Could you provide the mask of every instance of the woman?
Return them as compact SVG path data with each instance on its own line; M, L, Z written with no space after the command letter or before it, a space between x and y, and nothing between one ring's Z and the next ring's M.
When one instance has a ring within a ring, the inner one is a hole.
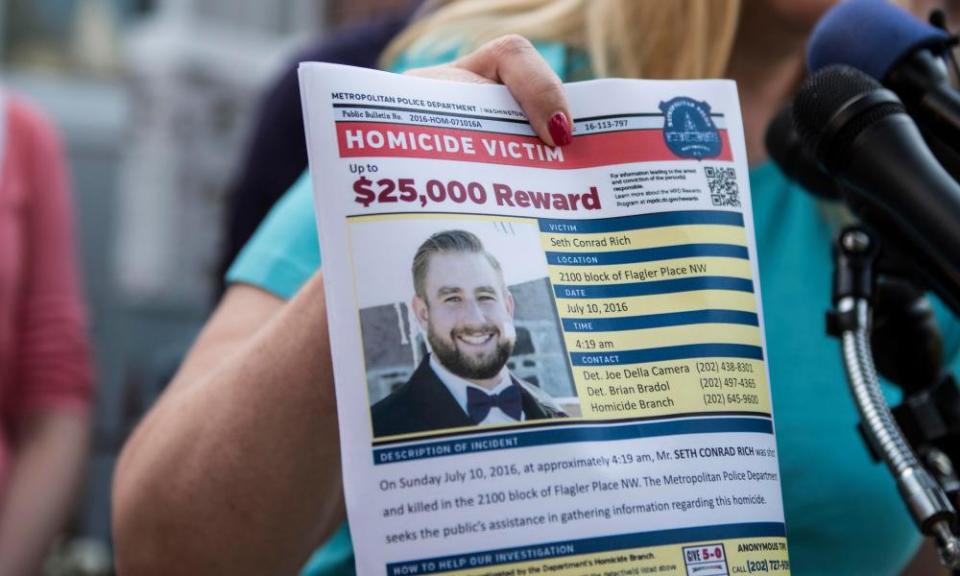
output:
M795 574L896 574L909 558L919 540L888 476L871 462L855 430L856 413L846 391L836 345L823 335L823 313L828 303L830 228L809 196L791 186L766 159L762 136L770 119L790 97L803 72L803 47L812 25L833 2L825 0L608 0L468 0L443 4L400 37L386 54L387 63L398 68L435 64L464 52L450 64L410 70L411 74L473 82L503 82L527 113L535 132L548 144L562 145L570 139L570 114L557 73L571 80L599 74L661 78L725 76L738 80L751 176L789 542ZM241 574L294 572L309 549L336 529L343 515L336 422L322 285L309 185L305 178L286 195L228 274L232 285L168 392L128 443L120 462L115 493L118 562L136 573L163 572L156 560L169 556L193 572L234 570ZM320 574L350 568L349 538L342 529L314 560ZM536 48L520 36L495 37L506 32L526 34L538 43Z
M25 576L39 573L43 558L67 518L80 481L87 452L91 391L91 367L83 308L74 261L71 214L66 172L58 138L46 119L22 100L0 91L0 299L0 576Z

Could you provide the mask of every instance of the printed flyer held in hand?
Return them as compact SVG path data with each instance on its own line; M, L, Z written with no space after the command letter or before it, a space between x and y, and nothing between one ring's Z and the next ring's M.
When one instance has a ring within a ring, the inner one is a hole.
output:
M539 140L505 87L454 83L309 62L300 71L331 334L348 512L359 574L573 575L789 573L742 123L735 85L724 80L678 81L601 80L565 85L575 122L573 144L553 149Z

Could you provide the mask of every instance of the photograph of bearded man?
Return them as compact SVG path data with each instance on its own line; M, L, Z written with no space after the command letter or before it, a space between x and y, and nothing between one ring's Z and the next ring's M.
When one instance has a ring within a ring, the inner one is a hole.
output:
M512 374L506 366L516 343L514 320L515 299L507 287L499 261L488 252L475 234L462 230L449 230L434 234L419 246L413 261L412 271L415 294L411 306L420 328L425 333L431 350L407 382L371 407L374 436L380 437L477 425L505 424L567 416L546 392Z

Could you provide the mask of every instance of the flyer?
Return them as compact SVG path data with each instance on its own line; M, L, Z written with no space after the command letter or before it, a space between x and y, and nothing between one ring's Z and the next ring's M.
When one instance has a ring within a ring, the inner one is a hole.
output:
M565 85L574 119L574 142L554 149L537 139L518 105L503 86L453 83L320 63L304 63L299 67L310 164L322 253L338 406L345 495L359 575L459 574L481 576L678 574L704 576L757 573L790 574L767 367L745 147L736 85L724 80L678 81L599 80Z

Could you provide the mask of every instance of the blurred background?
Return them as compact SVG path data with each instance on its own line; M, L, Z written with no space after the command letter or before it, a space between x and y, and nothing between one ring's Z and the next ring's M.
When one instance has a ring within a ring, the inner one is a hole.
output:
M342 27L395 14L409 5L406 0L33 0L0 0L0 86L29 98L59 129L69 159L77 234L97 367L95 427L86 484L67 534L47 563L47 574L111 574L110 483L116 457L127 434L162 389L208 313L216 297L228 186L249 143L256 111L265 91L302 49Z
M92 447L83 491L66 533L46 563L45 575L111 575L110 486L117 455L130 430L162 391L209 312L218 294L225 239L228 193L250 144L256 113L268 89L303 50L343 28L400 14L418 2L408 0L53 0L0 0L0 87L24 95L54 123L63 138L69 162L77 237L96 363L96 399Z

